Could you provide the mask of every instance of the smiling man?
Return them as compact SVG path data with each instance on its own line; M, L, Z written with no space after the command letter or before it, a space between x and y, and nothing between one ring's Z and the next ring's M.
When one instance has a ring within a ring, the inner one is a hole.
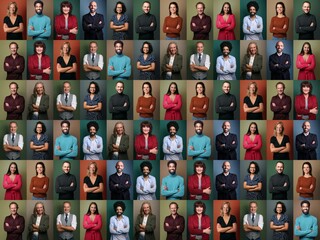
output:
M311 128L311 124L309 121L305 121L302 125L303 132L297 135L296 138L295 142L296 148L298 154L297 159L300 160L317 160L317 154L316 150L318 146L318 144L317 135L310 132Z
M18 43L14 42L12 42L9 44L9 48L11 53L10 55L5 57L4 64L4 71L8 72L7 73L6 81L7 80L22 80L22 73L24 72L25 66L25 61L24 57L18 54L18 50L19 48Z
M177 165L177 161L171 160L167 162L167 166L169 175L168 175L162 179L161 191L161 195L165 197L167 201L168 200L178 200L183 198L184 194L184 178L181 176L176 174Z
M83 159L86 160L103 160L102 151L103 153L103 140L97 133L99 130L99 124L95 121L91 121L87 123L87 130L89 134L90 135L85 136L83 140L83 145L82 147L84 155Z
M98 43L94 41L93 41L89 43L89 49L90 53L84 55L83 60L83 68L85 72L86 78L88 80L100 80L100 74L103 69L104 64L103 55L97 53L98 47Z
M127 114L130 108L130 101L129 96L124 93L124 89L125 87L124 82L118 80L115 86L116 94L115 94L110 97L109 104L109 111L112 115L112 120L126 120L128 119Z
M154 32L156 31L157 27L157 23L155 15L154 15L150 13L151 7L151 3L148 1L144 1L142 5L142 9L143 13L141 15L137 16L135 23L135 28L136 34L137 32L139 36L138 39L141 40L154 40Z
M250 1L247 5L247 10L249 14L250 15L245 16L243 20L243 26L244 40L263 40L262 32L263 30L263 20L257 13L259 9L259 4L255 1Z
M275 46L276 51L277 52L269 56L269 67L271 74L271 79L274 80L290 80L290 74L289 70L291 66L291 59L290 55L283 52L284 50L284 44L282 41L278 41Z
M110 218L109 231L111 235L110 239L115 240L124 240L129 239L129 235L130 225L129 218L123 214L126 208L125 203L122 201L118 201L114 203L113 207L115 214L115 215Z
M113 174L109 176L109 187L111 194L111 200L130 200L130 192L129 190L131 186L131 179L130 175L123 172L124 170L124 162L120 161L118 161L115 166L116 172Z
M97 13L98 5L97 7L97 2L93 1L92 0L89 4L88 9L89 7L89 13L83 15L82 20L82 26L84 33L84 39L87 40L103 40L103 32L102 30L105 24L104 21L104 16L101 14Z
M112 77L113 80L128 80L131 75L131 61L129 57L123 54L123 48L124 44L122 40L118 40L114 42L115 53L117 53L115 55L109 58L108 69L108 76Z
M275 174L270 177L269 184L269 191L272 195L272 200L287 200L287 192L289 191L290 187L290 180L288 175L284 173L284 164L282 161L278 161L275 166L276 174Z
M193 16L191 20L190 25L191 30L193 33L193 40L209 40L209 34L211 30L211 17L205 14L204 9L205 11L205 4L202 2L198 2L197 1L196 6L197 15Z
M16 202L12 202L9 204L10 214L10 215L5 217L4 224L4 229L7 233L7 238L5 239L10 239L23 240L22 235L24 231L25 227L25 221L24 217L18 214L18 205Z
M299 35L299 40L313 40L314 38L314 32L316 31L317 25L316 16L310 13L311 7L311 3L308 1L304 1L302 5L302 9L303 13L301 15L297 16L295 24L295 30Z
M182 240L183 238L182 234L183 234L185 227L185 221L184 217L177 213L179 208L177 203L175 202L171 202L169 205L170 215L165 217L164 224L164 229L167 233L167 237L166 240Z
M22 120L22 115L24 111L25 107L25 101L24 97L18 94L18 84L15 82L11 82L9 85L10 92L11 94L10 95L5 97L4 104L4 111L8 112L7 113L6 121L7 120Z
M302 214L298 217L297 217L295 221L294 234L295 236L299 237L300 240L310 240L315 239L318 235L318 227L317 218L313 216L309 213L310 209L310 203L308 200L304 200L300 203Z
M198 120L194 122L195 135L189 138L188 149L188 156L190 156L195 160L207 160L210 158L211 154L211 141L209 137L203 134L203 122L200 120Z
M229 121L225 121L222 125L222 133L218 134L216 137L216 144L215 142L217 153L218 151L218 156L217 156L219 160L237 160L237 154L236 150L238 145L237 136L237 135L230 132L231 126L230 122Z
M51 35L51 21L49 17L43 14L43 10L44 4L41 0L36 0L34 3L35 12L36 14L30 18L29 19L27 33L28 31L28 36L32 37L33 40L48 40Z
M55 190L59 195L59 200L74 200L74 193L77 187L77 182L76 177L72 174L70 173L71 167L71 163L68 161L64 161L62 165L62 171L63 173L61 175L57 176L55 184Z
M232 46L231 42L229 42L225 41L220 44L220 51L223 54L217 57L216 68L217 76L217 80L236 80L236 75L235 75L237 67L236 64L236 60L234 56L230 55L230 53L232 50Z
M222 85L222 94L216 97L215 106L215 110L219 115L219 120L234 120L234 112L236 111L237 107L237 101L235 95L234 95L230 93L231 89L231 82L227 81L224 81Z
M70 129L70 123L68 120L64 120L60 123L62 134L58 137L56 138L55 142L54 151L54 155L59 157L60 160L72 160L76 158L78 154L78 151L77 138L69 133Z
M291 97L285 94L284 89L285 91L285 84L282 82L278 82L276 85L276 87L277 95L273 96L271 100L270 105L271 111L275 112L274 113L273 120L289 120L289 114L291 110Z

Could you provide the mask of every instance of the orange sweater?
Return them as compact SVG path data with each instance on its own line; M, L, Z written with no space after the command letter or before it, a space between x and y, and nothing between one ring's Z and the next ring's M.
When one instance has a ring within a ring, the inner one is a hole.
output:
M301 197L308 198L313 198L313 192L315 191L316 187L316 178L312 176L313 177L306 178L302 176L301 175L298 179L297 185L296 186L296 190L299 194ZM310 186L313 185L312 189L310 189ZM300 188L301 186L301 190Z
M189 110L193 115L194 117L199 118L203 118L207 117L207 112L209 108L209 99L208 97L198 98L197 96L193 96L195 97L192 97ZM207 106L204 108L205 104ZM193 108L194 106L194 110Z
M146 98L142 96L141 95L138 99L138 101L136 107L136 112L138 112L140 117L147 118L153 118L153 112L155 111L156 103L156 98L152 96L148 98ZM151 104L154 107L150 108ZM141 106L141 110L140 108Z

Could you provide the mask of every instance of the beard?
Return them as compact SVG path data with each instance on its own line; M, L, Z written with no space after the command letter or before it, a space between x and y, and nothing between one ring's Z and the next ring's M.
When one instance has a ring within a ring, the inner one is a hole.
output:
M149 175L149 172L143 172L143 176L145 177Z
M90 136L92 137L96 135L96 132L90 132Z
M176 171L175 170L171 170L170 172L169 170L170 175L175 175Z
M196 134L198 135L202 135L202 130L196 130Z
M223 52L223 56L225 56L225 57L229 55L229 52Z
M63 131L63 133L64 135L68 135L69 134L69 130L65 130L67 131Z
M250 17L252 17L256 15L256 13L254 12L250 12Z
M305 215L308 215L309 214L309 210L305 210L307 211L303 211L301 212Z
M38 15L42 15L43 11L41 10L37 10L36 13Z
M122 50L116 50L116 54L118 55L122 55Z
M172 137L176 135L176 133L174 132L170 132L170 137Z

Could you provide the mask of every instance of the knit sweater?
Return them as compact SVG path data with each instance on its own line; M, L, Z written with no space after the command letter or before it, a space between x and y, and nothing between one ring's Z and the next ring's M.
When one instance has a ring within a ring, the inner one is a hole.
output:
M32 177L30 185L30 192L34 194L32 195L37 198L45 198L47 197L47 193L49 186L49 178L45 176L46 177L38 178L37 176L33 176L35 177ZM45 184L47 186L44 188Z
M175 174L173 175L169 174L169 175L163 178L162 181L161 191L161 195L166 197L167 200L175 200L182 199L182 198L184 195L184 179L180 176Z
M200 98L196 96L195 96L193 97L192 97L189 110L193 115L194 117L199 118L203 118L207 117L207 112L209 108L209 99L208 97L204 97ZM205 109L204 106L204 105L206 105ZM194 110L193 108L194 106Z
M188 151L188 156L190 156L194 159L192 160L207 160L210 158L211 154L211 145L210 143L211 141L209 137L204 135L195 135L189 138Z
M77 138L69 134L67 135L66 135L63 134L56 138L54 150L54 155L59 157L60 160L71 160L75 158L78 154L78 151Z
M163 28L163 32L166 33L166 36L172 38L179 38L180 36L180 32L182 28L183 24L182 26L183 21L181 17L177 16L178 17L173 18L169 16L167 16L164 21ZM177 28L178 24L180 26Z
M299 194L301 197L306 198L313 198L313 192L315 191L316 187L316 178L312 176L313 177L306 178L302 176L301 175L298 179L297 185L296 186L296 190ZM310 186L313 185L313 186L310 190ZM299 188L301 187L302 189Z
M156 98L152 96L148 98L144 97L145 96L140 96L138 99L138 101L136 107L136 112L139 113L139 116L145 118L153 118L153 112L155 111L156 103ZM151 109L150 106L153 105L153 106ZM141 110L140 108L141 106Z
M305 215L303 214L296 218L295 223L294 232L295 236L298 236L300 240L311 240L315 239L318 235L318 229L317 218L309 214Z

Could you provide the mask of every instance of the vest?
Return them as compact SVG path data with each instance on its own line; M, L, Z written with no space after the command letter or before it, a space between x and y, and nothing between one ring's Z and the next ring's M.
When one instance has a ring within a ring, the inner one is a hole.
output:
M249 225L254 226L258 226L259 219L261 216L261 215L256 213L255 216L254 222L252 222L251 216L252 216L251 212L250 214L247 214L247 220ZM246 237L249 239L256 239L260 237L260 232L252 231L248 232L246 232Z
M20 134L17 134L16 132L14 142L12 142L11 133L9 134L7 134L7 141L10 146L18 146L19 138L20 138ZM20 158L20 151L9 151L11 152L6 152L6 157L10 160L17 160L15 159Z
M201 63L199 63L198 54L197 52L197 54L193 54L194 58L195 65L200 66L205 66L205 62L207 57L207 54L202 53L202 56ZM194 78L198 80L201 80L206 78L207 76L207 71L199 71L195 72L192 72L193 79Z
M95 60L93 64L92 59L92 54L90 53L91 54L87 54L87 60L90 66L98 66L99 58L100 58L100 54L95 53ZM91 80L94 80L99 78L100 76L100 72L92 71L88 71L90 72L86 72L86 77Z
M60 214L60 219L63 226L71 226L71 225L73 218L74 215L73 214L69 214L68 223L65 222L65 214L63 213L64 214ZM65 232L59 232L59 237L63 239L69 239L73 237L73 232L67 231L63 231Z
M68 101L66 104L65 97L65 93L61 94L60 95L60 100L62 104L62 105L70 107L73 99L74 94L69 93ZM64 112L59 112L59 114L60 118L64 120L68 120L73 118L73 112L71 111L62 111Z

